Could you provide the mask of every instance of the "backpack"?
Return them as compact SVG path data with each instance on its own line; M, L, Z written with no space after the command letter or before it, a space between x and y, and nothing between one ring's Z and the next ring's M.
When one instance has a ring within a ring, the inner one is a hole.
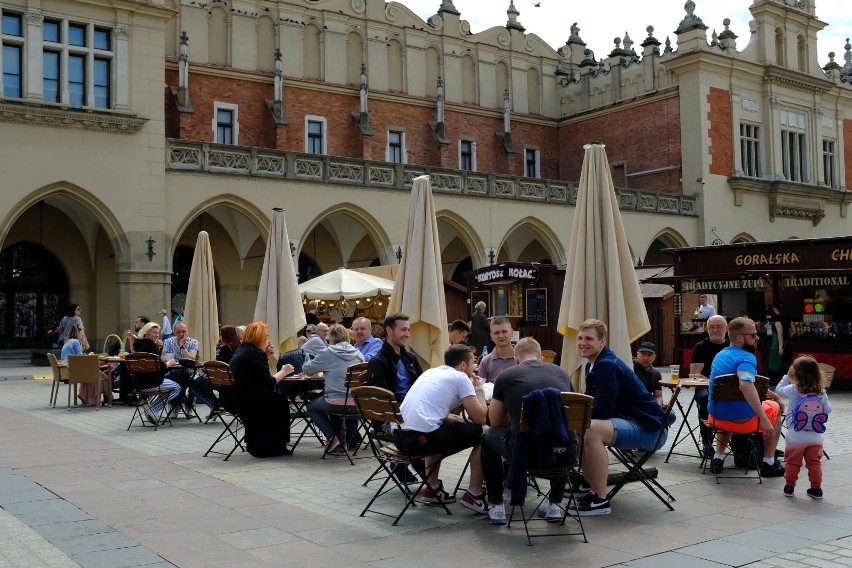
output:
M814 393L808 393L800 396L791 411L792 421L792 425L795 431L813 431L821 434L826 431L825 423L828 419L828 415L824 411L824 406L822 397L818 394Z

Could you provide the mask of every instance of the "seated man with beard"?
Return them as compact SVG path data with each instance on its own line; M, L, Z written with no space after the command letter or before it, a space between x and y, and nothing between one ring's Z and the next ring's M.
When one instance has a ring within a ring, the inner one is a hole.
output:
M738 374L740 389L746 401L724 401L716 402L711 399L708 408L710 425L714 424L730 432L750 433L754 431L758 421L764 444L764 454L763 461L760 465L760 473L762 477L778 477L784 475L784 468L774 459L783 412L780 407L779 397L770 390L767 394L767 400L761 402L754 384L757 373L757 359L755 354L758 337L754 321L744 317L738 317L731 321L728 327L730 345L718 353L713 360L709 381L709 389L712 394L714 378L723 375ZM722 471L726 449L731 437L731 433L717 433L716 450L711 463L711 471L718 474Z

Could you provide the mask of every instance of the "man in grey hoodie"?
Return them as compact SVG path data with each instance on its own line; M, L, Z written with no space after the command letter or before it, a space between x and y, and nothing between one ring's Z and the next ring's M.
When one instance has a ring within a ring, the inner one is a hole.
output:
M346 400L345 378L347 369L351 366L365 361L362 353L350 343L348 331L341 324L333 324L328 331L329 346L316 354L315 358L305 364L303 370L306 376L322 372L325 380L324 395L310 402L307 407L308 413L314 424L320 429L327 440L328 453L334 454L345 453L341 446L340 425L335 426L327 413L356 412L352 399Z

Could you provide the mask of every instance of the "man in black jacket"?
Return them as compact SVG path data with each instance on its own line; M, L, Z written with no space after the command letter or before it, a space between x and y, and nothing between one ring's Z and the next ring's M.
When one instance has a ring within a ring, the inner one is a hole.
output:
M399 401L402 401L413 383L420 375L422 371L416 355L407 351L405 346L410 334L409 318L406 314L397 313L386 316L384 323L386 338L380 350L369 362L365 382L369 385L387 389L395 393Z

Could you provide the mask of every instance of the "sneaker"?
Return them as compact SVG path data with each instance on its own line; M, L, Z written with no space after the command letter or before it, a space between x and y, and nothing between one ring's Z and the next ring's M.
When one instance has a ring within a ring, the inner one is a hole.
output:
M335 452L341 444L340 440L335 436L327 442L327 447L326 453L331 454Z
M760 466L760 476L769 478L776 477L780 477L784 475L784 468L779 462L775 461L771 466L765 462L761 462Z
M724 460L717 458L712 458L710 465L710 471L715 474L721 473L724 467Z
M785 485L783 489L783 492L786 497L793 497L794 495L794 486L790 485Z
M583 479L571 485L571 491L573 495L585 495L591 491L591 485Z
M506 520L505 511L503 503L499 503L497 504L492 504L488 510L488 513L490 524L495 525L502 525L506 524Z
M814 499L818 499L818 500L823 498L823 492L821 488L809 488L806 492L808 496Z
M329 451L327 455L338 456L347 456L347 448L341 444L338 444L334 449Z
M421 493L421 499L426 502L431 503L439 503L439 496L440 498L440 502L447 503L455 502L455 497L444 490L442 482L439 479L439 484L437 488L433 488L427 483L424 487Z
M461 505L479 514L485 514L488 510L488 506L484 496L485 494L475 495L468 490L466 490L461 500Z
M546 499L538 506L537 513L538 517L546 519L549 522L561 522L564 516L564 510L556 503L552 503Z
M588 494L580 498L577 503L578 512L580 516L594 516L607 515L611 514L611 504L609 499L603 498L599 498L592 490Z
M194 416L195 412L194 405L187 401L184 405L184 411L187 418L188 419L192 419Z
M172 419L177 419L179 410L177 406L173 406L170 411L169 414L169 418Z

